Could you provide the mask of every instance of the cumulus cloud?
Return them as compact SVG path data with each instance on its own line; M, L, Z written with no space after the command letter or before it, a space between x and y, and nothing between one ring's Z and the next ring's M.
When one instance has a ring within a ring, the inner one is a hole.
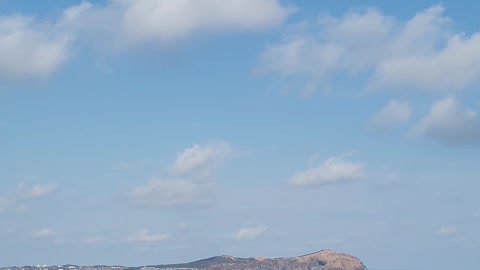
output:
M42 79L47 78L60 68L66 62L70 55L69 48L71 39L69 35L57 29L55 25L39 22L33 18L16 14L17 15L0 16L0 80L6 81L7 80Z
M179 39L199 31L208 31L236 29L241 30L254 30L266 28L283 23L290 11L289 9L284 7L276 0L236 0L232 1L206 0L165 0L161 1L151 0L130 1L126 0L115 1L120 7L124 8L124 18L123 25L128 36L133 39L146 40L151 39L166 40Z
M267 227L259 225L260 226L249 227L245 227L240 229L236 232L232 234L229 235L229 238L231 238L235 240L240 241L252 240L257 238L264 233L267 229Z
M152 243L164 241L170 237L170 235L166 234L151 234L148 230L144 229L142 229L132 234L127 240L131 242Z
M200 205L204 205L210 203L210 195L208 185L201 183L195 183L194 181L182 179L163 179L155 177L148 181L145 185L138 186L131 192L131 198L134 204L142 206L179 206Z
M387 105L378 112L374 114L370 120L371 126L378 132L383 132L388 130L392 128L397 125L407 122L410 118L412 113L411 108L408 102L402 101L391 100Z
M442 227L437 230L437 234L443 236L453 236L457 235L457 229L454 227Z
M235 31L254 31L266 29L274 26L281 25L294 10L294 8L282 5L278 0L234 0L230 1L212 0L140 0L136 1L120 0L111 0L105 5L96 5L89 2L83 2L79 5L69 8L64 12L63 21L64 25L85 36L96 39L104 37L108 37L110 43L128 47L133 45L151 42L160 44L174 42L187 39L193 35L212 32Z
M302 186L308 186L319 185L357 179L361 178L364 173L364 169L365 165L361 163L348 160L348 155L342 155L340 156L331 157L319 163L314 165L307 169L294 175L290 180L291 184Z
M50 238L56 236L56 233L50 229L44 229L39 231L38 231L33 234L33 237L36 238Z
M453 21L444 15L444 6L437 5L420 12L405 22L394 17L388 16L375 9L368 9L364 11L352 11L341 17L323 16L314 21L304 24L293 32L289 31L287 36L278 44L268 46L263 53L257 68L259 72L279 74L287 77L298 76L310 78L301 89L307 94L326 84L336 76L367 76L365 89L412 89L430 92L441 92L457 91L479 83L480 79L477 75L480 71L480 32L469 35L452 31Z
M58 17L47 21L43 21L19 14L0 16L0 80L46 79L58 70L71 57L73 43L80 43L92 46L100 46L107 51L119 50L146 43L153 43L160 45L173 43L203 33L231 31L257 31L280 25L284 22L294 9L283 5L277 0L233 0L229 1L215 0L111 0L104 4L94 4L85 0L77 5L66 8Z
M434 139L446 144L455 145L476 144L480 144L480 118L479 113L468 108L462 108L454 97L448 97L444 99L436 102L432 106L429 114L419 121L413 130L413 134Z
M190 148L188 148L178 155L174 163L171 168L171 172L176 175L183 175L204 174L219 166L225 160L230 157L233 148L226 142L217 141L201 145L199 144L195 144Z
M191 147L184 150L177 155L176 159L168 171L170 175L166 177L152 177L146 184L135 187L130 194L130 198L135 205L144 206L173 206L177 207L194 206L204 206L211 203L213 182L210 174L221 165L225 161L232 156L232 147L229 143L221 141L214 141L206 144L195 144Z

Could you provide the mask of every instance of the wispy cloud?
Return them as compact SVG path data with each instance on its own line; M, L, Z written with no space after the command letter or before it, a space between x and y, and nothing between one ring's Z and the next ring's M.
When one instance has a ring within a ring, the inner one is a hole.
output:
M232 155L232 147L229 143L221 141L215 141L205 144L195 144L191 147L186 149L178 155L171 169L172 174L176 175L187 176L210 173L212 169L216 168Z
M12 209L19 211L24 211L28 209L27 205L31 201L40 199L51 196L57 189L55 185L51 184L44 184L28 185L23 183L19 184L16 190L0 196L0 214L8 211Z
M148 181L145 185L135 187L130 196L134 204L142 206L180 206L203 205L208 204L210 200L209 187L206 183L197 183L191 180L179 179L163 179L155 177Z
M56 186L52 184L48 184L44 185L39 184L30 186L24 184L20 184L17 190L20 196L25 199L32 199L44 197L51 195L56 189Z
M161 242L171 237L167 234L151 234L148 230L144 229L142 229L134 233L127 239L129 242L133 242L150 243Z
M212 189L213 185L212 176L213 172L217 169L227 160L232 157L234 152L233 147L230 143L222 141L213 141L203 144L195 144L191 147L184 150L178 154L173 164L169 169L166 177L152 177L147 183L135 187L130 194L130 198L135 205L144 206L173 206L177 207L192 206L202 206L209 205L212 200Z
M266 226L258 225L260 226L246 227L242 228L235 232L231 234L227 235L227 237L238 241L254 240L255 239L262 235L267 229L267 227Z
M309 168L294 175L289 181L293 184L303 186L309 186L325 184L357 179L363 177L365 165L363 163L351 161L348 159L349 155L342 155L340 156L334 156L315 164Z
M34 233L33 236L35 238L51 238L57 235L53 230L49 229L43 229Z
M444 236L453 236L457 235L457 229L454 227L440 227L437 231L436 233L439 235Z
M373 129L378 132L384 132L400 124L407 122L411 118L412 112L411 106L405 101L391 100L386 106L372 116L370 123Z

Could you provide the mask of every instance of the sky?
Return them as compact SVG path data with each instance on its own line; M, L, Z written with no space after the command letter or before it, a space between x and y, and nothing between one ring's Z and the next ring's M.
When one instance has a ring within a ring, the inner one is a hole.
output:
M479 165L480 157L480 2L467 0L417 1L186 0L27 1L0 0L0 251L2 265L72 264L91 265L97 264L138 265L186 262L222 254L244 257L287 257L329 249L358 256L371 269L477 269L480 264L480 198Z

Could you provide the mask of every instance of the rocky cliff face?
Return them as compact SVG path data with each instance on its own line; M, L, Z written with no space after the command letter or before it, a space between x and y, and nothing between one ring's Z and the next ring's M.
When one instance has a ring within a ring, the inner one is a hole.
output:
M269 259L271 258L237 258L229 256L219 256L184 264L154 266L143 268L143 270L151 270L160 269L164 270L183 269L212 270L261 270L259 269L270 270L276 269L281 270L366 270L366 268L358 258L345 254L337 253L330 250L323 250L318 252L298 257Z

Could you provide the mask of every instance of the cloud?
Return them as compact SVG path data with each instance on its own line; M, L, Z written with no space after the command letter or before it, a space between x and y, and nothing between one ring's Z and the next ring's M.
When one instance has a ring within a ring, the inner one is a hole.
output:
M277 0L234 0L230 1L212 0L144 0L131 1L127 0L112 0L103 6L93 4L89 2L83 2L66 10L63 16L63 25L68 28L90 38L96 39L107 37L109 43L127 47L150 42L161 44L176 42L204 33L231 31L257 31L281 25L295 9L291 7L284 6Z
M143 229L142 229L134 233L127 239L129 242L133 242L150 243L161 242L171 237L167 234L150 234L149 230Z
M147 43L163 45L185 40L195 35L214 32L243 31L258 31L281 25L295 9L283 5L277 0L233 0L229 1L213 0L111 0L103 5L93 4L87 1L67 8L55 19L44 21L19 14L0 16L0 80L9 81L32 79L46 79L56 72L72 55L72 46L80 44L96 47L100 45L105 51L116 51Z
M236 232L228 236L231 238L235 240L240 241L252 240L257 238L264 233L267 229L267 227L259 225L260 226L250 227L245 227L240 229Z
M38 231L33 234L33 237L36 238L50 238L56 236L56 233L50 229L44 229L39 231Z
M361 163L351 161L347 159L349 155L343 155L339 156L331 157L319 163L314 165L307 169L294 175L290 180L291 184L302 186L308 186L319 185L357 179L362 177L364 173L364 169L365 165Z
M456 99L451 97L444 98L446 99L435 102L432 106L429 114L419 121L413 129L413 134L433 139L446 144L457 145L480 144L480 116L477 112L467 108L461 108Z
M312 22L307 22L289 31L280 43L271 45L265 48L256 70L261 73L279 74L288 78L309 78L301 88L304 94L310 94L320 88L325 87L338 76L357 78L362 77L361 81L367 81L363 88L372 90L381 89L419 90L429 92L454 92L480 83L480 79L477 75L480 71L480 32L469 35L452 32L453 21L444 15L444 6L437 5L420 12L407 21L402 21L394 17L388 16L375 9L369 9L362 11L352 11L340 17L322 16Z
M32 79L44 79L49 77L63 65L68 59L70 55L70 43L71 39L69 35L58 30L55 25L39 22L33 18L16 14L8 16L0 16L0 80L5 81Z
M208 0L177 0L173 1L165 0L161 1L151 0L130 1L126 0L116 1L120 6L124 8L124 28L130 38L143 40L150 39L166 40L179 39L199 31L208 31L236 29L241 30L253 30L262 29L282 24L290 12L288 8L283 7L277 0L238 0L230 1Z
M44 185L39 184L31 186L28 186L24 184L20 184L17 190L21 198L26 199L32 199L44 197L51 195L56 189L56 186L52 184Z
M30 201L47 197L52 195L56 191L56 186L52 184L38 184L30 186L22 183L23 184L19 184L16 190L3 195L0 194L0 214L4 213L12 209L19 211L24 211L28 209L27 205Z
M392 128L397 125L407 122L411 117L412 111L411 113L411 108L408 102L402 101L391 100L387 105L378 112L374 114L370 120L371 126L378 132L384 132Z
M210 195L208 185L201 183L196 183L190 180L178 179L163 179L155 177L148 181L145 185L137 186L130 195L133 203L142 206L181 206L204 205L210 203Z
M140 206L172 207L201 206L205 206L210 204L212 199L212 190L213 182L211 178L211 173L233 155L233 148L229 143L221 141L214 141L204 144L195 144L179 153L168 171L169 175L166 177L152 177L146 184L135 187L130 194L130 198L133 204Z
M457 229L454 227L442 227L437 230L437 234L443 236L453 236L457 235Z
M188 148L178 155L171 169L172 174L178 175L208 174L213 169L217 167L230 157L232 152L232 147L226 142L217 141L202 145L198 144L194 144L191 148Z

